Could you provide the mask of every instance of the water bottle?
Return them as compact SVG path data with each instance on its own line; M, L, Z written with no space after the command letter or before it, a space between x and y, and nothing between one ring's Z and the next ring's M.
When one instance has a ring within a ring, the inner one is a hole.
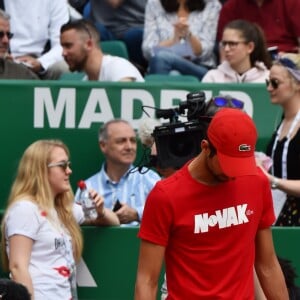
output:
M98 217L98 213L95 207L95 204L93 200L91 199L85 183L83 180L80 180L77 185L80 189L79 200L82 206L85 217L87 219L93 220L97 218Z

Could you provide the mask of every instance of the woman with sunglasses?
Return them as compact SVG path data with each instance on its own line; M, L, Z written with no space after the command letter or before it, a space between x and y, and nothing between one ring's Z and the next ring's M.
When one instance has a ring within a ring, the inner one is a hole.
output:
M282 107L283 113L281 121L273 135L267 149L267 153L273 160L273 165L269 173L266 173L270 181L271 186L274 190L274 194L281 194L283 198L282 204L283 206L277 220L275 225L280 226L300 226L300 68L289 59L282 58L271 67L270 72L270 77L267 81L267 89L270 95L271 103Z
M77 299L76 286L76 264L82 255L83 240L79 224L112 225L119 225L118 217L104 208L104 200L94 190L90 190L90 195L94 200L99 217L95 220L85 220L81 206L75 203L69 179L72 172L69 160L69 151L65 144L57 140L39 140L30 145L25 151L20 161L16 177L11 189L8 201L8 205L2 223L2 246L2 254L4 264L10 273L11 279L27 287L34 300L57 299L66 300Z
M201 81L204 82L229 83L236 83L249 82L256 83L265 82L265 80L269 75L269 69L271 65L271 61L270 56L267 50L265 39L263 32L259 26L253 23L243 20L235 20L229 23L228 23L223 32L223 36L220 45L222 56L224 59L222 63L215 69L208 71Z

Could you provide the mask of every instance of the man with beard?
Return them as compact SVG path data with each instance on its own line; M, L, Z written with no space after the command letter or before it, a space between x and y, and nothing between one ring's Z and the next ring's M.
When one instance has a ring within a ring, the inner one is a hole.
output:
M120 57L102 54L103 53L100 47L100 37L98 31L92 23L86 20L81 19L64 24L61 28L61 32L60 41L63 48L63 56L71 71L77 71L86 73L84 80L107 81L130 81L143 82L144 79L135 66L125 59Z

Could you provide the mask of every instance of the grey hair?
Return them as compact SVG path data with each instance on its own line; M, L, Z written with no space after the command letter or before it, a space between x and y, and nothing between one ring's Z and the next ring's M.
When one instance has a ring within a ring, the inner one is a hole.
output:
M121 119L113 119L103 124L99 129L98 136L98 142L105 141L108 139L108 128L111 124L122 123L129 124L127 125L131 126L129 122L125 120Z
M6 12L1 9L0 10L0 18L8 21L10 20L10 15L6 13Z

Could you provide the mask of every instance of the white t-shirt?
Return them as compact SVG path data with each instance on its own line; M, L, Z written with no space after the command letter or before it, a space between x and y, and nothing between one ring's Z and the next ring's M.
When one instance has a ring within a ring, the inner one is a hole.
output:
M11 30L14 34L14 38L10 40L10 49L13 56L14 57L31 54L37 56L42 66L46 69L50 66L59 61L63 61L62 50L60 43L60 27L69 21L68 1L64 0L32 0L28 1L20 0L4 0L5 10L10 16L10 22ZM47 52L42 54L48 39L51 44L51 49Z
M144 79L138 70L132 63L125 59L121 57L108 55L103 55L103 57L101 65L101 69L100 71L98 80L100 81L104 81L115 82L120 81L124 78L129 78L127 77L133 78L135 82L144 82ZM88 76L84 76L83 80L88 80Z
M34 289L34 300L51 300L55 299L64 300L77 299L76 292L76 269L73 255L71 239L66 230L59 224L56 212L52 211L52 218L57 221L51 221L45 216L45 212L41 211L36 204L28 200L22 200L15 203L9 210L6 216L5 223L5 228L6 250L9 254L8 238L17 234L31 238L33 241L32 251L29 266L29 272L31 276ZM74 215L78 223L84 222L84 216L81 207L74 203Z

